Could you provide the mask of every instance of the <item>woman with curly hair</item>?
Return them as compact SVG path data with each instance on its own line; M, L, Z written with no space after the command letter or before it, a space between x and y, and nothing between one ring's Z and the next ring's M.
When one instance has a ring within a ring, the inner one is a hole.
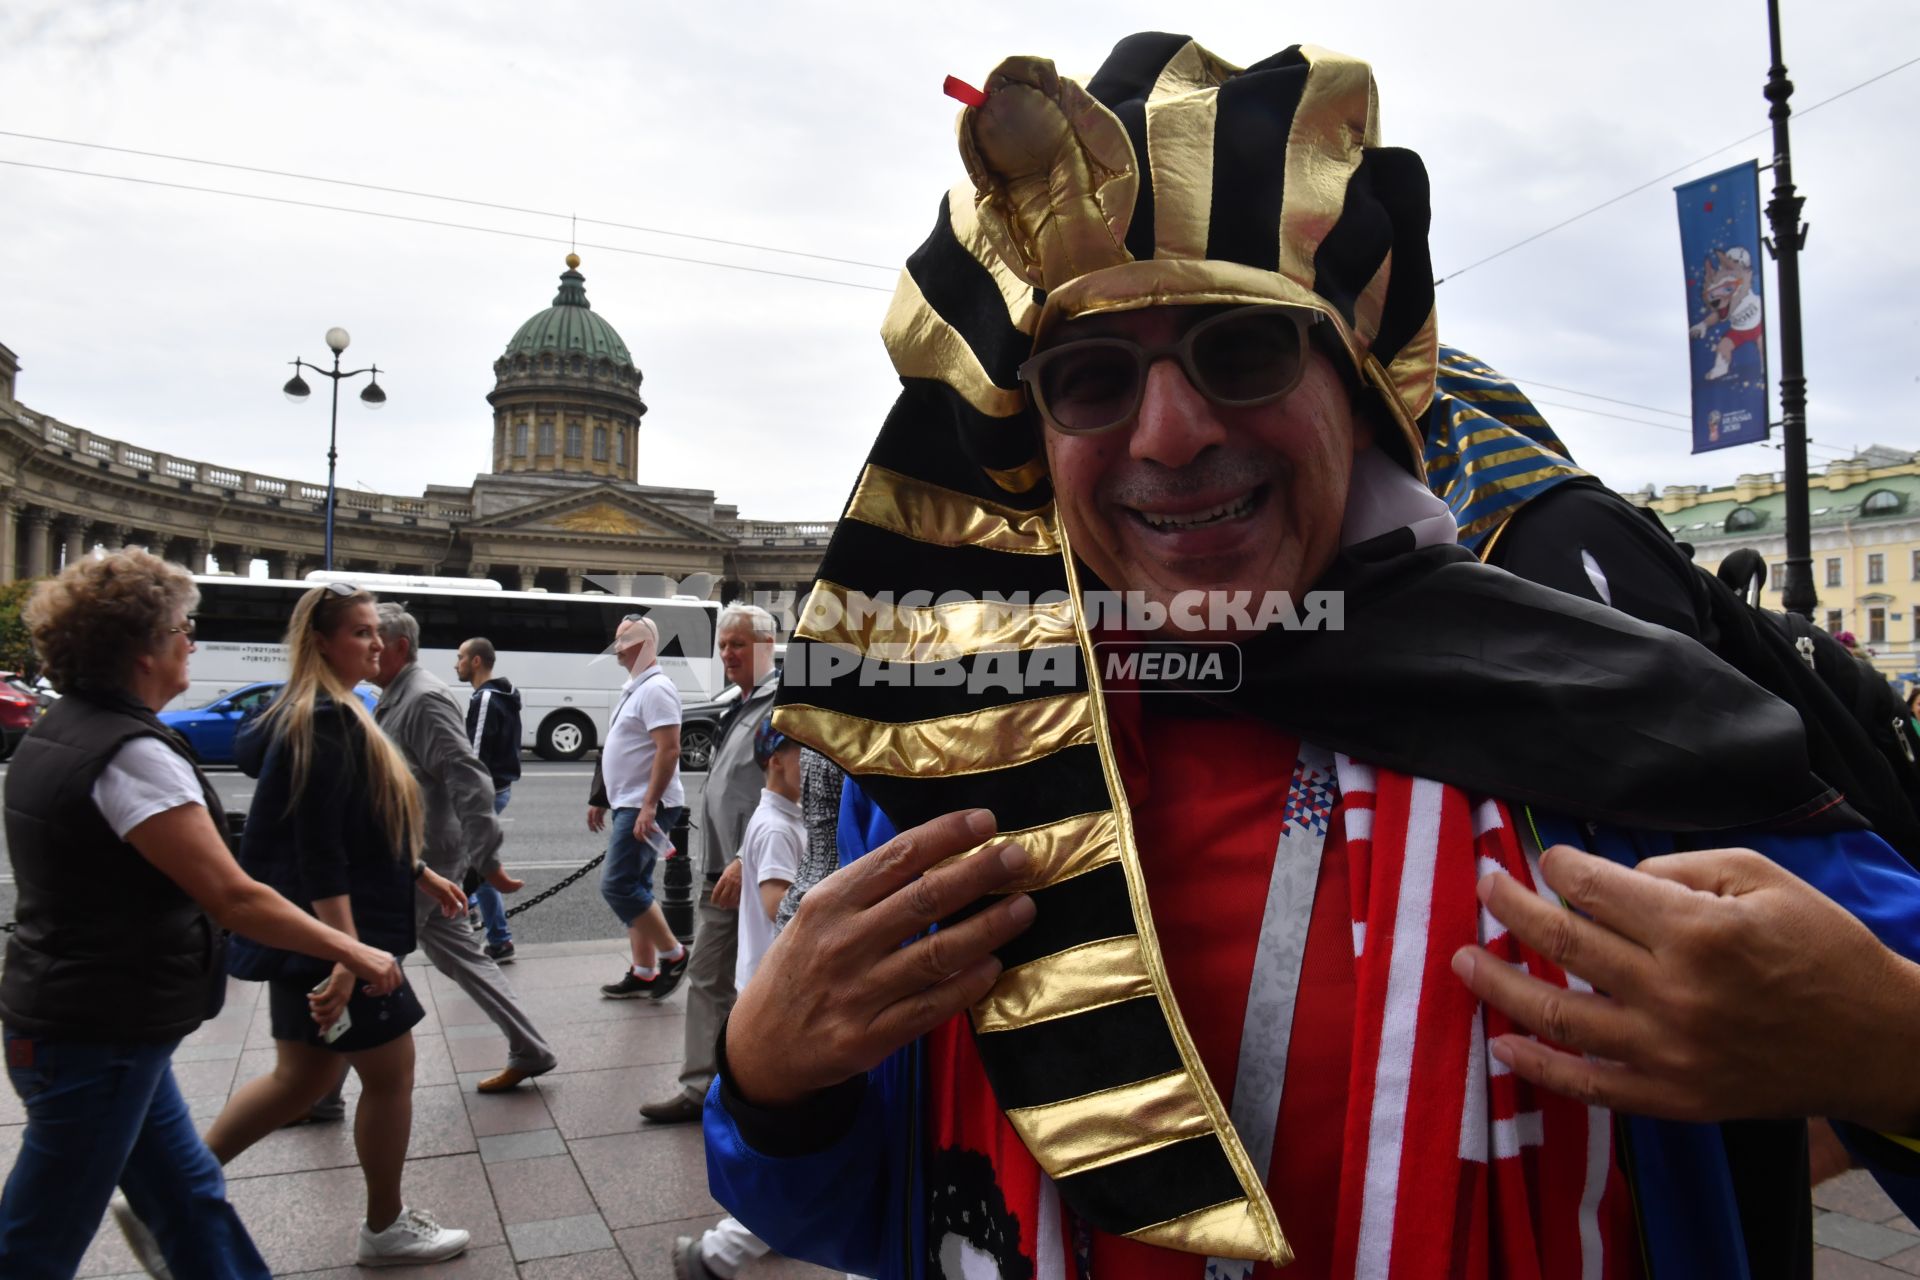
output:
M265 1278L270 1273L228 1202L219 1165L200 1140L170 1070L179 1040L219 1011L226 991L222 927L328 962L384 993L403 982L396 956L320 922L241 870L225 841L221 801L195 766L188 745L156 718L157 711L187 689L197 591L187 570L134 549L80 561L35 589L24 612L34 647L60 699L23 740L5 781L5 828L18 895L18 929L8 941L0 1004L9 1076L28 1113L21 1149L0 1199L0 1274L11 1278L72 1277L110 1201L141 1264L155 1275Z
M405 758L368 715L353 686L375 674L382 645L373 595L340 582L313 587L296 603L287 635L290 677L270 708L236 746L241 765L259 778L241 848L241 864L338 929L402 956L416 946L414 899L416 884L450 916L466 912L465 893L422 863L423 801ZM425 1014L409 984L379 995L360 990L348 971L307 968L290 960L267 983L271 1030L277 1054L273 1071L236 1090L206 1136L223 1165L273 1131L307 1113L352 1067L362 1082L353 1137L367 1187L367 1217L359 1227L357 1256L362 1266L439 1261L465 1250L469 1232L440 1227L427 1212L403 1204L400 1181L409 1143L415 1056L411 1030Z

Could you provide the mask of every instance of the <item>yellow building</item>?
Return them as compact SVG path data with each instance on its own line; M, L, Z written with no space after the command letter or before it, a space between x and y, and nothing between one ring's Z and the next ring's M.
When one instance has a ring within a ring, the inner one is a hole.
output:
M1850 631L1883 674L1911 683L1920 680L1920 453L1875 445L1856 456L1832 462L1809 480L1810 538L1814 587L1818 597L1813 619L1830 632ZM1741 475L1733 485L1721 487L1668 486L1656 496L1652 488L1625 497L1655 511L1680 542L1693 545L1696 561L1711 571L1736 548L1751 547L1769 564L1763 604L1780 610L1785 554L1784 481L1779 474Z

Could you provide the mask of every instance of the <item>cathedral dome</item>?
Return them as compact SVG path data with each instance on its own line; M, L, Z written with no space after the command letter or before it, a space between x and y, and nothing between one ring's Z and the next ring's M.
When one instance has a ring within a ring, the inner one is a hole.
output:
M582 356L590 360L604 357L620 365L633 367L632 355L613 326L592 310L586 295L577 255L567 255L568 269L560 277L560 289L551 306L526 320L509 341L503 356L510 358L517 355L536 356L546 353Z

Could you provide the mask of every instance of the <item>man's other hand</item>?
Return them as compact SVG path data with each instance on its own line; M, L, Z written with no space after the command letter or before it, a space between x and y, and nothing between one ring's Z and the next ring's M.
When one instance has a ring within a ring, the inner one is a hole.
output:
M589 805L586 814L586 824L590 832L598 833L604 828L609 810L598 806Z
M1920 1008L1920 968L1895 955L1849 913L1789 872L1749 849L1701 851L1650 858L1633 870L1563 845L1542 857L1543 878L1574 909L1562 908L1498 872L1479 881L1480 900L1520 941L1597 989L1573 992L1534 979L1478 947L1461 948L1453 969L1476 995L1572 1054L1515 1033L1493 1039L1491 1053L1529 1081L1593 1104L1653 1117L1704 1122L1737 1118L1827 1116L1893 1132L1910 1132L1920 1118L1920 1087L1912 1079L1915 1010Z
M996 829L991 812L976 810L949 814L907 831L828 877L809 892L739 997L727 1027L728 1071L736 1091L756 1106L785 1107L868 1070L895 1051L987 995L1002 968L992 952L1028 927L1036 910L1026 894L1014 894L957 924L926 934L929 926L1011 882L1028 864L1027 853L1015 844L998 844L942 867L943 862L990 839Z

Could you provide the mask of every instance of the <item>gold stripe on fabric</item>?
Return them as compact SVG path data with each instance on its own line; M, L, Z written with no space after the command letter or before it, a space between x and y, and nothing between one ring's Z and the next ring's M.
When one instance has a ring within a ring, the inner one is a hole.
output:
M846 509L844 517L886 529L918 541L944 546L975 546L1022 555L1057 554L1058 546L1045 512L1025 512L992 503L869 463Z
M1473 388L1457 390L1451 393L1460 399L1475 403L1498 402L1528 402L1528 397L1516 390L1489 387L1482 389Z
M943 866L1009 841L1020 843L1031 859L1025 873L996 890L1003 895L1023 892L1060 883L1120 860L1115 821L1110 810L1080 815L1042 826L998 833L993 839L942 862Z
M1247 1260L1257 1260L1265 1258L1259 1233L1255 1230L1253 1209L1245 1199L1236 1199L1129 1233L1128 1238L1159 1247L1184 1252ZM1282 1241L1283 1256L1272 1260L1275 1266L1287 1266L1293 1259L1292 1249Z
M1043 454L1016 468L1006 469L982 468L986 475L1001 489L1011 494L1021 494L1031 491L1047 474L1047 464Z
M1411 420L1416 420L1427 411L1435 396L1438 365L1437 311L1431 307L1419 330L1394 356L1388 367L1399 402L1404 407Z
M1051 1177L1057 1180L1183 1141L1210 1135L1209 1115L1194 1103L1184 1072L1177 1072L1055 1103L1009 1110L1005 1114L1030 1150L1034 1151Z
M1213 182L1213 154L1219 80L1211 77L1219 68L1200 46L1191 41L1164 66L1144 108L1148 161L1153 177L1155 257L1198 260L1206 258Z
M1472 474L1499 466L1509 462L1541 457L1547 453L1541 447L1516 436L1521 446L1481 456L1465 459L1462 468L1465 473ZM1499 492L1514 486L1504 481L1494 488L1490 488L1488 492Z
M1081 1013L1124 1001L1153 995L1152 982L1143 962L1138 935L1130 933L1084 944L1026 963L1001 975L987 996L972 1007L973 1028L980 1034L1008 1031Z
M1294 113L1287 143L1281 215L1277 230L1281 275L1310 285L1315 280L1314 255L1342 212L1351 176L1361 160L1363 146L1375 144L1377 110L1370 68L1363 62L1313 46L1301 46L1310 64L1306 85ZM1362 319L1358 327L1377 332L1379 316Z
M785 709L803 713L810 741L850 773L901 777L952 776L996 770L1037 760L1067 747L1091 742L1094 728L1087 714L1085 694L1073 693L1015 702L1000 707L899 724L877 721L800 702L790 703Z
M1515 509L1506 509L1476 521L1466 529L1460 530L1459 538L1464 539L1476 536L1492 522L1498 522L1498 526L1492 532L1481 546L1478 557L1484 563L1489 563L1495 547L1510 526L1510 518L1515 513Z
M948 192L949 227L956 240L991 276L1007 307L1009 320L1019 330L1031 334L1040 312L1033 299L1033 286L1009 267L984 234L979 221L976 203L977 194L971 181L961 181Z
M1095 741L1109 795L1122 799L1115 809L1121 856L1142 953L1167 1024L1183 1063L1184 1087L1203 1111L1246 1196L1253 1230L1260 1243L1259 1256L1281 1266L1293 1256L1264 1187L1265 1171L1255 1169L1208 1074L1172 992L1147 895L1130 808L1125 802L1126 788L1117 763L1111 726L1108 722L1097 664L1087 661L1087 698L1092 715ZM1067 531L1061 527L1062 559L1074 600L1082 599L1078 572ZM1076 610L1073 618L1083 657L1093 652L1082 611ZM1152 1128L1121 1112L1111 1118L1134 1129ZM1196 1237L1199 1252L1214 1253L1212 1240ZM1062 1176L1048 1160L1041 1161L1052 1177ZM1416 443L1413 456L1417 466L1420 454Z
M1375 387L1398 428L1406 451L1406 458L1415 477L1424 484L1428 478L1424 458L1424 441L1416 420L1422 410L1410 409L1403 389L1395 384L1377 357L1368 353L1361 366L1362 377ZM1432 384L1430 376L1426 387L1430 399Z
M836 645L882 661L937 662L979 652L1028 649L1075 644L1072 603L1063 594L1029 603L972 599L916 606L884 603L824 578L817 580L803 610L795 633L798 638Z
M1478 411L1472 411L1473 416L1488 423L1487 427L1479 428L1462 437L1459 441L1459 447L1465 449L1494 440L1515 438L1515 433L1504 424Z
M1577 468L1557 463L1477 486L1476 499L1520 488L1554 476L1581 476L1588 474Z
M964 337L932 308L909 273L903 271L882 326L882 337L899 376L932 379L949 384L977 410L992 417L1010 417L1022 411L1026 405L1025 391L996 386Z

